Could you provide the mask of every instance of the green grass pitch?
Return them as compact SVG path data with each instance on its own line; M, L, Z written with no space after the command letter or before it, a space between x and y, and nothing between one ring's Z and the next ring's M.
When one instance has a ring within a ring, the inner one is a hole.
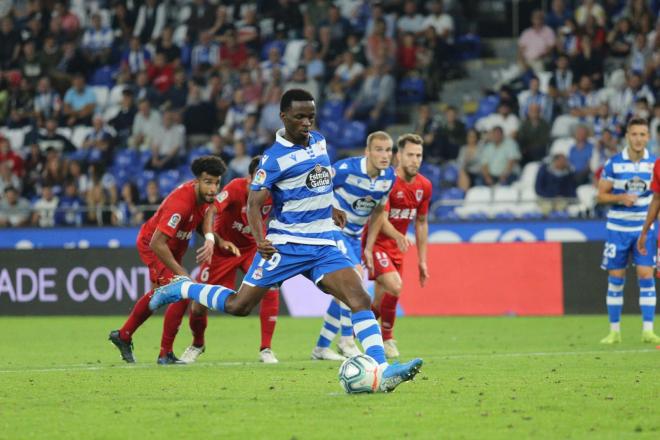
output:
M160 367L155 364L163 318L154 316L135 335L137 365L129 366L120 361L117 350L107 341L108 331L119 326L125 317L0 318L0 439L209 438L318 439L367 438L445 438L660 439L660 351L639 341L641 324L639 316L625 316L622 325L624 340L618 347L603 347L597 341L607 333L607 317L513 318L400 318L396 332L403 358L424 357L425 365L415 381L401 385L394 394L345 395L337 382L338 364L308 360L322 320L279 318L273 346L281 362L277 366L257 363L259 319L214 316L209 320L207 351L196 365ZM185 320L175 348L179 355L191 339Z

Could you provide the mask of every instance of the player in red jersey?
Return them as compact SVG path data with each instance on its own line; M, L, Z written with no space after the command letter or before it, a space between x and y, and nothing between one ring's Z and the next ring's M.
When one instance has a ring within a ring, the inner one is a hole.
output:
M209 243L214 244L213 235L217 242L231 244L232 248L213 245L198 254L198 262L203 262L196 280L201 283L225 286L234 289L238 268L246 273L257 251L256 244L248 226L247 213L247 202L249 185L262 157L258 156L252 159L249 168L249 177L234 179L226 185L206 214L203 227L206 237L210 232ZM271 349L271 342L275 327L279 308L279 293L276 288L268 291L262 299L260 311L261 331L260 360L265 363L277 363L278 361ZM190 309L190 325L193 335L193 343L182 353L181 360L187 363L193 363L205 350L204 333L207 323L207 308L194 301ZM166 311L161 350L171 351L175 337L190 300L186 299L170 305ZM268 217L272 208L272 203L270 199L264 203L261 210L264 220Z
M363 242L365 264L369 270L371 280L375 280L375 295L373 307L376 314L380 314L384 346L387 357L398 357L399 353L393 335L393 328L396 315L396 306L402 290L402 282L403 258L409 244L406 234L410 221L415 220L415 232L419 264L419 282L422 287L429 277L427 263L428 221L427 216L432 190L431 182L419 173L423 154L423 139L415 134L404 134L397 139L397 177L393 186L385 209L387 217L375 222L372 229L367 231Z
M184 183L175 189L162 203L154 215L141 228L137 238L136 245L141 259L148 267L153 288L137 301L131 313L121 329L110 332L109 339L120 351L122 359L129 363L134 363L132 336L139 326L152 315L148 305L155 288L169 283L174 276L188 276L188 271L180 264L187 249L191 236L201 223L208 208L218 193L221 175L226 171L226 166L218 156L204 156L194 160L191 166L195 179ZM165 364L179 362L172 353L166 353L165 356L159 356L158 363Z

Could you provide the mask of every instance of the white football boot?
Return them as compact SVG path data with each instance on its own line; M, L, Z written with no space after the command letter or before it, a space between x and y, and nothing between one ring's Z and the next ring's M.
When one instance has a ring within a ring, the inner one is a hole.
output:
M347 337L341 337L337 344L338 353L348 358L361 354L361 352L356 345L353 336Z
M199 347L192 345L187 347L179 359L187 364L196 362L198 358L205 350L205 346Z
M337 353L329 347L318 347L318 346L313 349L311 356L311 360L322 360L339 361L343 361L347 358Z
M272 350L269 348L264 348L264 349L260 351L260 361L267 364L275 364L279 362Z
M390 340L385 340L383 343L385 354L387 358L397 358L401 355L400 354L397 347L396 342L394 339L388 339Z

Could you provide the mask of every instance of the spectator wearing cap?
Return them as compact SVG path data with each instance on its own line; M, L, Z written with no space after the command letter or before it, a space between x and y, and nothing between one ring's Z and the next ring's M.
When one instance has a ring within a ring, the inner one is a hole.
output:
M19 190L13 186L8 186L4 188L4 198L0 200L0 227L20 227L28 225L30 220L30 214L31 208L28 200L20 196Z
M540 10L535 10L531 16L532 26L524 31L520 36L518 41L519 53L522 60L535 71L538 72L545 70L544 65L546 57L550 54L555 45L555 33L549 26L544 25L544 13Z
M576 174L576 181L578 185L588 183L590 179L591 170L590 169L590 162L594 147L588 138L589 132L587 126L583 125L576 126L574 137L574 142L569 151L568 156L569 161Z
M74 78L72 87L66 93L64 97L64 102L63 115L66 121L66 125L70 126L79 125L91 125L91 119L96 107L96 97L93 90L87 86L84 76L78 73Z
M521 158L517 143L513 139L505 137L502 126L496 126L489 132L490 140L485 145L481 156L482 176L483 180L486 185L491 186L498 184L503 185L508 185L516 179L518 172L518 164Z

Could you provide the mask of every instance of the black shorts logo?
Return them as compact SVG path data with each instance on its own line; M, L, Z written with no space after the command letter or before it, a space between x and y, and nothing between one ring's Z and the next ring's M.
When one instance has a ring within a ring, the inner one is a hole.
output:
M326 192L331 186L332 179L330 171L318 164L308 173L306 180L306 187L313 192L322 193Z

